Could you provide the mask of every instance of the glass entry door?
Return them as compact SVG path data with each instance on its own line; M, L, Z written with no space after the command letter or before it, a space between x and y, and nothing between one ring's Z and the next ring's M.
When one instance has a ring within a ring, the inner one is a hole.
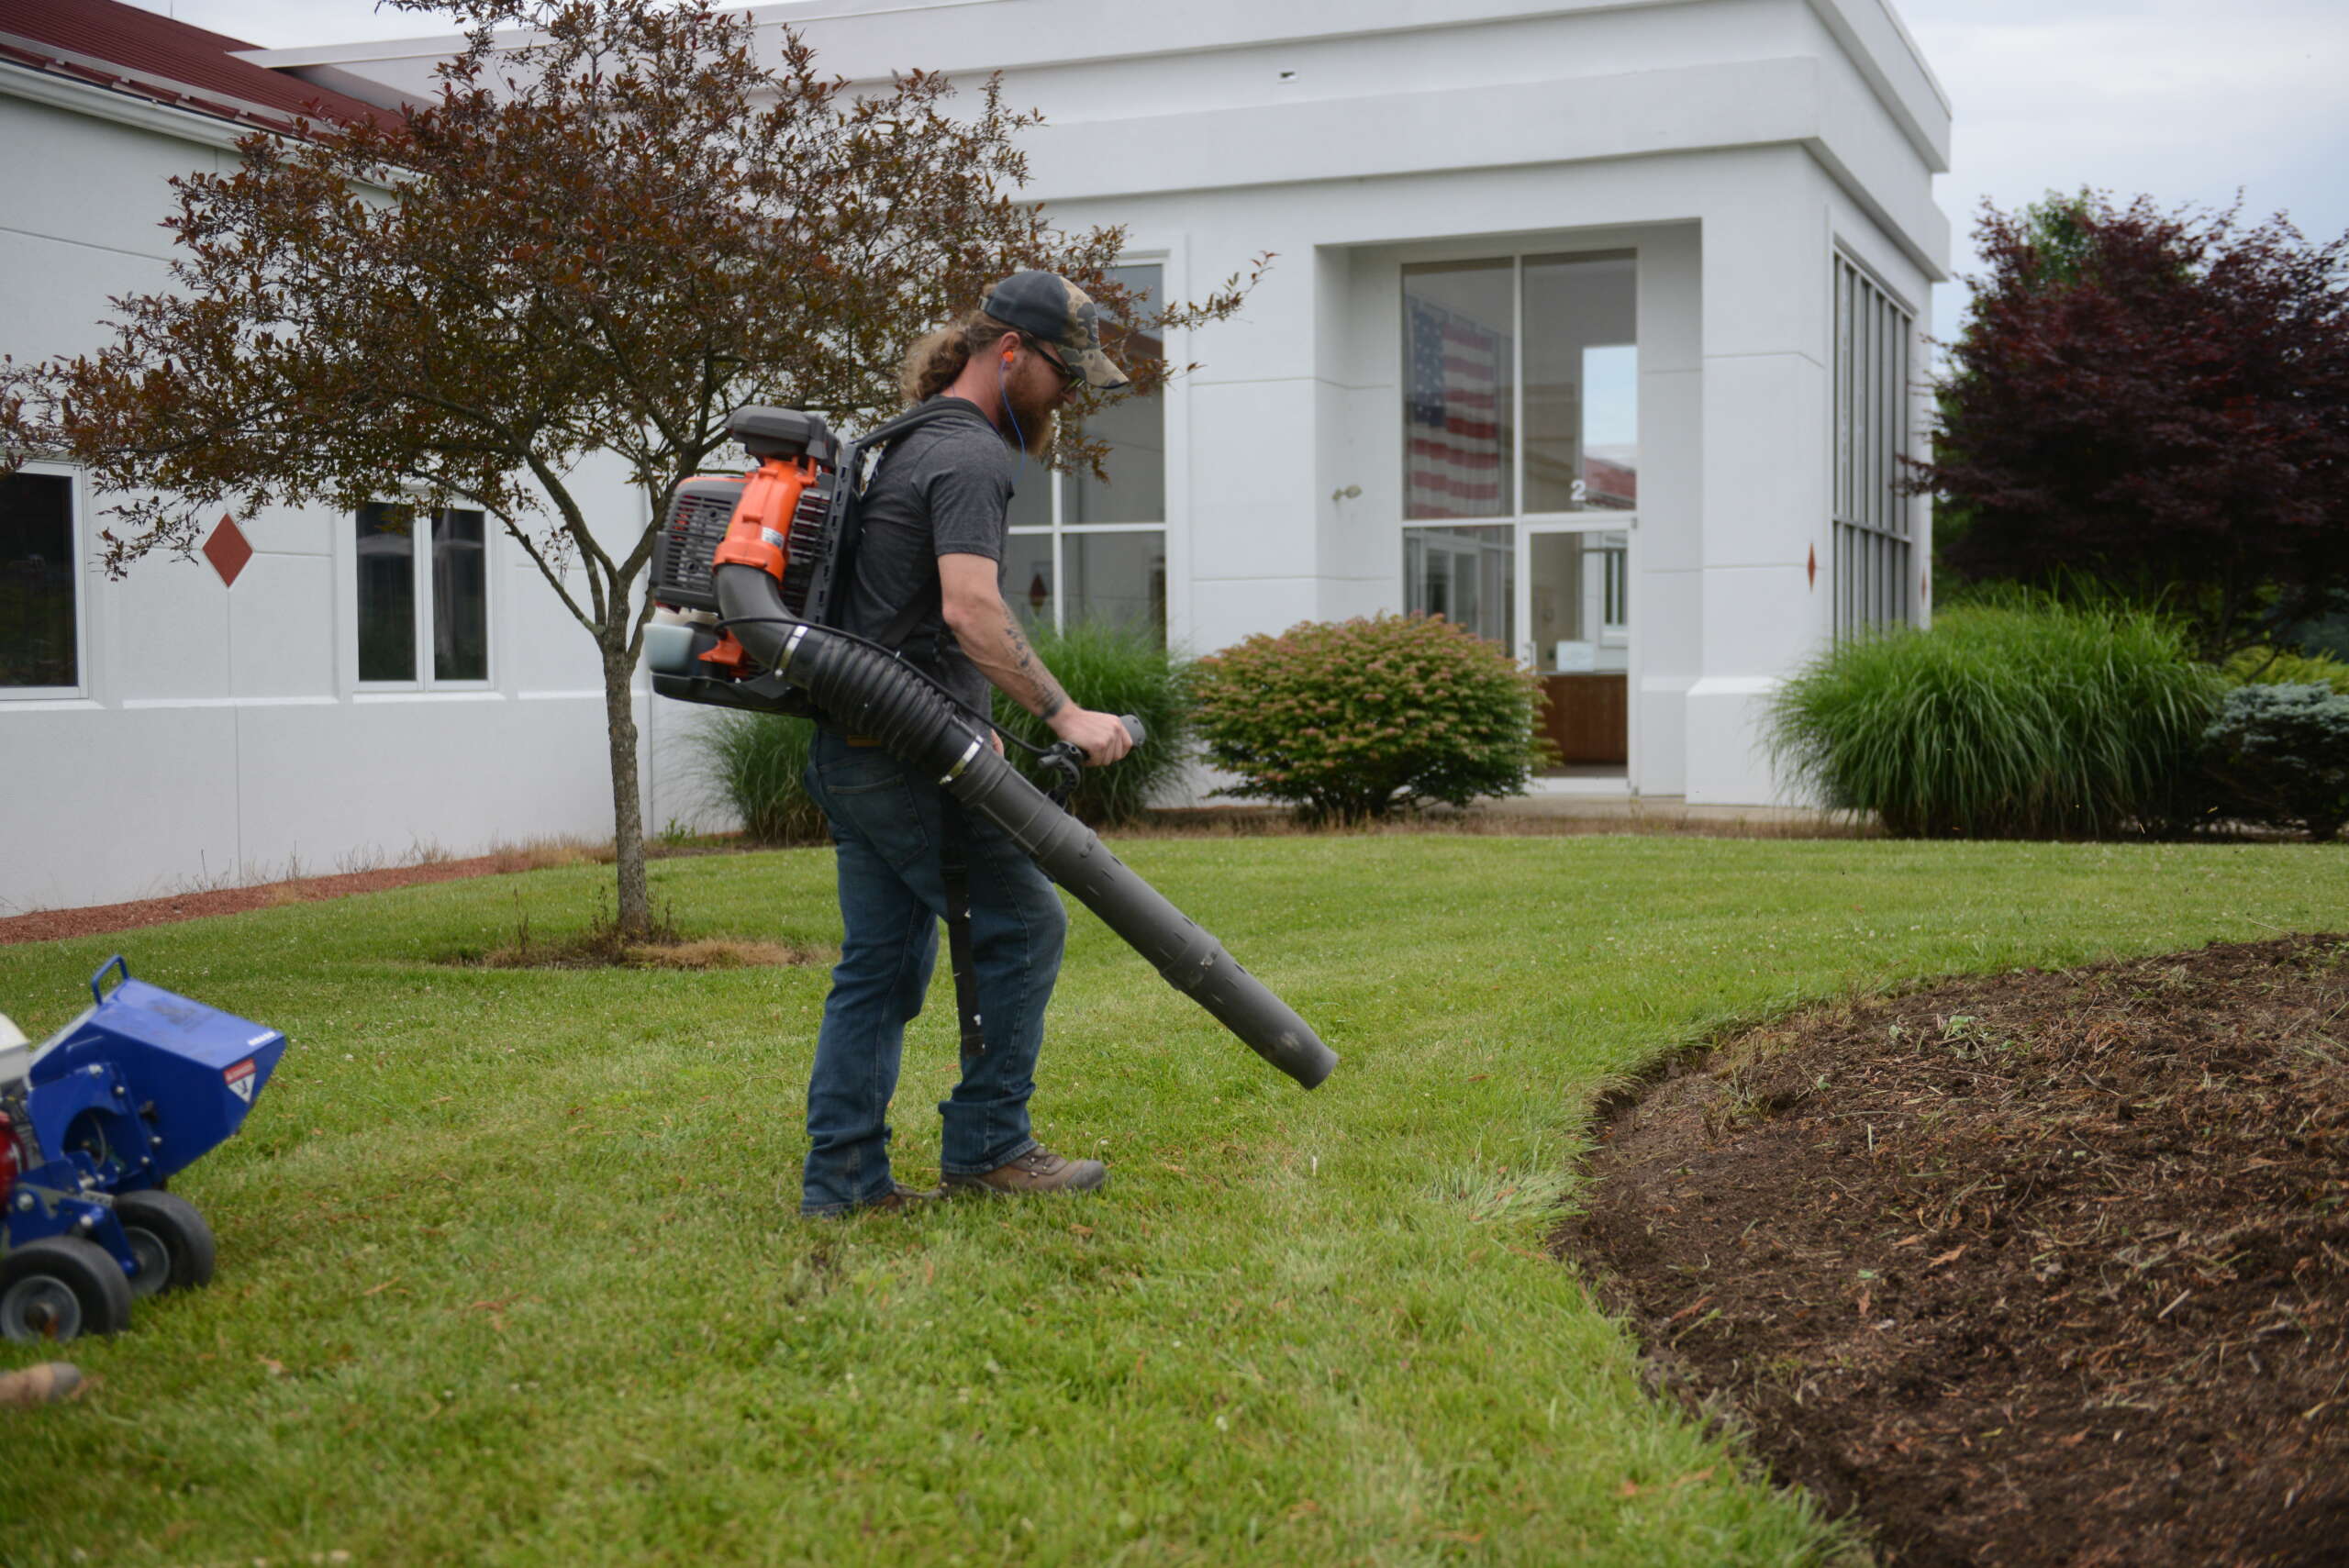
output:
M1531 524L1522 532L1524 561L1517 575L1522 589L1515 624L1527 629L1518 655L1539 676L1548 701L1543 723L1559 757L1553 776L1608 776L1623 773L1628 766L1630 529Z

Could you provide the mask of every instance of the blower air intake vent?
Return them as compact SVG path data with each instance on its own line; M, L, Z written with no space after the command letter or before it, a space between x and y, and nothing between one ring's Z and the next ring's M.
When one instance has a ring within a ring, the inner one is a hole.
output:
M796 506L785 545L785 572L782 596L791 615L805 617L809 614L808 599L811 586L818 579L819 566L831 552L835 537L829 524L836 482L829 472L804 491Z
M729 478L696 478L680 485L667 520L656 539L652 570L652 596L657 603L679 609L718 611L718 602L712 584L711 564L717 548L724 537L744 486L741 480Z

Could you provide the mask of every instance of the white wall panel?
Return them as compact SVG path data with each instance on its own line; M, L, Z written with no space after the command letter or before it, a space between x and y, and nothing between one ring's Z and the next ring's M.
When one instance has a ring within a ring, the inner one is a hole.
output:
M1778 804L1786 799L1771 773L1766 751L1765 717L1776 683L1769 677L1708 676L1695 683L1685 696L1686 771L1682 793L1690 804L1720 805Z
M1704 560L1708 567L1739 568L1767 564L1801 564L1813 543L1822 538L1828 505L1826 468L1811 459L1826 441L1826 371L1805 354L1731 356L1709 363L1704 376L1705 484Z
M50 236L0 229L0 277L7 280L0 296L0 350L28 364L54 355L92 351L101 340L95 328L109 297L160 288L169 277L162 261L73 244Z
M223 596L228 617L227 638L230 668L230 691L239 698L335 697L336 664L331 653L335 632L332 559L318 554L256 554Z
M1642 375L1640 495L1641 572L1687 571L1703 561L1702 504L1704 472L1704 374L1698 371L1646 372Z
M1192 384L1188 389L1193 434L1189 456L1195 583L1235 578L1308 577L1316 573L1314 465L1316 383L1301 380Z
M146 258L164 258L173 250L170 235L160 224L175 207L166 182L173 176L218 168L218 151L7 95L0 97L0 142L17 154L0 161L0 205L10 230L68 239L77 246Z
M1195 650L1208 653L1258 633L1278 633L1302 620L1316 618L1323 580L1314 575L1286 578L1233 579L1200 582L1197 595Z
M128 714L88 705L20 704L0 708L0 752L7 758L8 777L0 816L0 910L65 906L147 896L233 877L239 859L235 713L221 704L151 708Z
M95 595L103 632L100 656L107 667L110 697L127 702L220 697L230 691L228 627L225 613L226 588L206 562L154 557L135 565L121 580L101 583Z

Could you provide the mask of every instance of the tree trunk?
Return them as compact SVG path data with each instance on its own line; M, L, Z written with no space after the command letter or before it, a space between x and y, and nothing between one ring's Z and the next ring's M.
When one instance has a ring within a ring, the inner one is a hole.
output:
M614 639L612 633L601 638L611 778L614 798L618 915L618 932L624 940L641 940L651 935L651 921L643 840L638 759L638 731L633 719L631 682L634 665L628 652L625 628Z

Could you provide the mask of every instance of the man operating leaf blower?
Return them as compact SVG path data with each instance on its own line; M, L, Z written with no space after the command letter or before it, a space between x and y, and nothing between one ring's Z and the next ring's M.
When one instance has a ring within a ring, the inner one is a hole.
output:
M1058 973L1066 923L1055 883L1264 1061L1308 1090L1327 1079L1339 1059L1296 1011L1117 856L1007 759L986 706L989 683L1043 718L1061 739L1044 748L1013 738L1067 785L1080 766L1113 763L1141 740L1139 723L1072 705L1006 609L998 584L1015 460L1048 448L1058 406L1085 384L1111 389L1128 383L1101 351L1092 301L1062 278L1027 271L1000 284L978 311L914 346L903 373L910 409L854 440L841 440L817 414L763 406L739 407L726 422L757 463L745 476L702 475L680 484L655 540L646 656L656 694L677 700L818 718L807 782L836 837L845 943L821 1027L810 1087L803 1209L817 1216L924 1197L892 1180L885 1114L898 1074L904 1028L924 998L941 917L950 931L961 1029L962 1080L942 1108L945 1190L1012 1195L1098 1188L1107 1177L1099 1162L1065 1160L1035 1142L1028 1114L1045 1007Z
M979 1029L963 1045L961 1079L941 1109L944 1190L1012 1195L1099 1188L1108 1175L1100 1161L1063 1158L1032 1137L1029 1109L1047 1007L1061 962L1067 917L1055 890L1031 856L985 817L963 809L930 771L900 760L874 740L820 723L807 777L837 840L839 900L846 933L818 1036L809 1091L802 1210L815 1216L932 1195L893 1182L885 1115L897 1081L905 1024L919 1011L934 962L938 926L967 886L969 971ZM1093 301L1053 273L1023 271L999 284L977 311L915 343L901 374L908 404L950 411L899 436L885 450L862 495L860 539L841 616L841 628L897 651L972 708L985 711L990 683L1042 720L1096 766L1117 762L1134 741L1120 717L1074 705L1030 646L999 588L1016 452L1033 457L1050 450L1059 406L1085 385L1111 390L1128 382L1100 348Z

